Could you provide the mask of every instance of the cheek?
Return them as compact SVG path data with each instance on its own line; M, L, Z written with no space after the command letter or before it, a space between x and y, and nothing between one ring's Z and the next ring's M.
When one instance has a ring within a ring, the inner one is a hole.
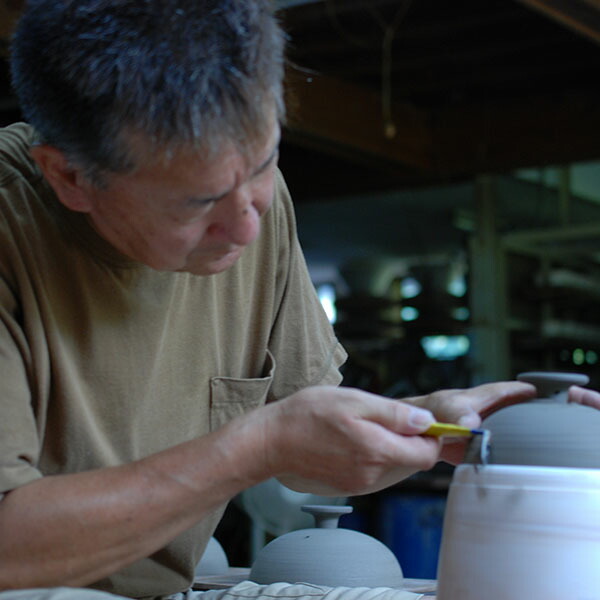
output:
M186 253L190 247L194 244L198 236L194 228L190 226L167 226L163 223L146 222L143 236L150 252L158 256L169 257L175 258L179 255Z
M272 204L274 196L274 176L271 176L268 181L262 182L256 187L254 194L254 206L261 217L263 215L268 211Z
M206 227L205 223L195 223L177 229L171 237L173 245L184 251L188 251L198 246L201 241L204 237L206 232Z

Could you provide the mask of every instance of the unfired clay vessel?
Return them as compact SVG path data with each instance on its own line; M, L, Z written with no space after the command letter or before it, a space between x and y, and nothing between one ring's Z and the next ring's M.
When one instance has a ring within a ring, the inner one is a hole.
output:
M539 600L589 599L600 597L600 469L583 467L600 467L600 411L580 406L566 404L565 391L572 383L585 384L585 379L575 379L569 374L528 373L521 376L522 380L534 381L540 396L547 399L503 409L483 422L492 430L490 457L494 465L463 464L456 468L450 488L445 515L438 572L438 600L510 600L520 598Z
M226 574L229 568L229 562L226 554L222 546L215 537L211 537L201 559L196 566L195 573L196 577L221 575Z
M401 589L403 585L403 576L401 568L395 556L389 548L371 536L355 531L337 527L339 516L352 511L351 506L321 506L307 505L301 509L314 514L317 527L289 532L277 538L265 546L258 554L250 572L249 579L256 582L265 584L279 582L295 583L300 582L336 587L387 587Z
M600 586L600 470L564 468L494 465L485 466L461 465L455 471L446 509L438 573L438 600L514 600L521 598L536 600L564 600L568 598L598 598Z
M536 386L538 397L531 401L501 409L483 421L483 428L491 430L491 450L488 462L496 464L554 466L600 468L600 410L567 402L567 390L572 385L585 385L589 380L585 374L530 372L520 374L517 379L531 383Z

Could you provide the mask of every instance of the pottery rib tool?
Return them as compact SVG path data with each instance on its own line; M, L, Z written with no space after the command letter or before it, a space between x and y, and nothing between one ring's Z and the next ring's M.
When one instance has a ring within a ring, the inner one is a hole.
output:
M463 462L466 463L473 463L476 470L479 465L486 465L493 461L493 450L491 441L491 431L488 429L481 429L481 435L474 435L468 443Z
M475 435L483 435L484 430L478 429L473 429L453 424L436 422L431 425L422 435L439 437L443 436L452 437L471 437Z
M491 446L491 432L487 429L473 429L453 424L435 422L422 435L441 437L467 437L471 438L468 443L463 462L474 463L476 469L478 465L486 465L490 462Z

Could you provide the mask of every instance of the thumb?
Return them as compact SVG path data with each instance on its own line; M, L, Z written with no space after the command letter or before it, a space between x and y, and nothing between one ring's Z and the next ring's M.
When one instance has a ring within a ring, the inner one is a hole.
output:
M429 428L435 421L433 414L429 410L411 405L400 401L391 401L392 414L390 418L380 422L380 424L398 434L409 435L419 435Z
M433 414L428 410L419 407L409 406L408 414L406 424L410 431L406 431L405 433L412 433L410 432L422 433L432 425L435 421Z

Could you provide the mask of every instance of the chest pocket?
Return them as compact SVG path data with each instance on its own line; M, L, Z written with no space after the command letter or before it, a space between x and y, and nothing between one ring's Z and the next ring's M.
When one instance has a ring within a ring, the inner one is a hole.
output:
M229 421L266 403L267 396L274 376L276 365L272 354L267 350L265 365L266 376L251 379L223 377L211 377L210 382L211 403L210 408L210 428L212 432L219 428Z

